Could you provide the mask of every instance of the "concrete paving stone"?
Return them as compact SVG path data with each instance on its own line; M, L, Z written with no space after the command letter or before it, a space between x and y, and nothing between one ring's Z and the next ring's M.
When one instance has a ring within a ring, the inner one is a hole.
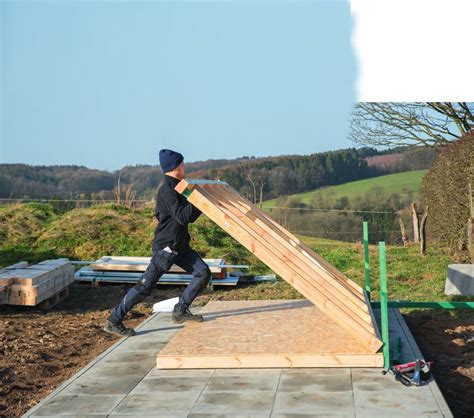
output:
M133 363L119 364L112 362L105 362L100 362L92 368L87 372L90 375L98 376L104 378L111 378L118 379L129 376L145 376L154 366L149 364Z
M133 340L133 343L142 342L148 342L151 346L162 343L167 343L176 335L176 331L170 332L151 331L143 334L137 334L134 336L129 338L128 340ZM126 341L129 344L133 344L130 342ZM125 341L124 344L125 346Z
M215 373L215 369L158 369L155 367L151 369L144 379L146 380L151 378L160 377L202 377L207 376L208 378Z
M438 407L432 408L426 405L424 407L413 405L401 405L398 401L386 402L377 404L365 405L356 405L355 411L356 417L365 418L397 418L418 416L425 418L443 417L446 416L439 412ZM411 400L403 400L403 402L408 402Z
M144 379L137 385L133 389L130 393L131 395L140 394L153 394L159 396L160 392L192 391L197 391L201 392L209 381L209 376L197 377L196 376L190 377L171 377L161 376L159 377L155 377Z
M229 414L222 414L202 413L192 413L186 416L189 418L229 418ZM268 418L269 414L265 412L261 413L253 411L251 414L237 414L233 413L231 418Z
M107 415L98 415L94 414L88 415L80 415L74 414L72 415L30 415L31 418L39 417L44 418L66 418L64 417L73 418L106 418L109 416Z
M352 390L340 390L339 386L336 391L321 390L319 385L312 384L306 385L302 383L299 387L292 390L282 391L279 388L276 394L274 403L273 414L314 414L315 416L336 414L341 416L353 414L354 403L353 403ZM350 380L348 384L350 388Z
M417 388L407 387L395 380L393 375L389 374L383 375L379 370L363 369L352 369L352 383L354 391L370 393L376 393L385 394L390 393L392 397L397 396L403 397L407 395L411 395L415 393L421 399L432 399L432 392L427 384Z
M86 373L86 374L78 378L64 389L61 393L61 395L66 394L76 394L99 395L126 395L144 378L140 375L123 376L117 379L104 378Z
M140 418L144 417L151 418L186 418L188 417L188 413L184 412L185 413L177 413L169 414L157 413L149 412L151 413L146 413L144 412L139 415L135 414L119 414L109 415L114 417L115 418Z
M352 391L350 369L307 369L303 370L283 370L278 388L278 392L317 392L341 392Z
M394 380L394 377L390 375L382 375L373 370L353 369L352 374L354 400L356 416L364 417L369 416L406 416L415 414L421 416L442 416L439 410L439 406L434 398L428 385L417 387L406 387L400 383Z
M230 391L245 391L249 390L253 391L258 390L268 390L275 391L278 384L278 377L273 374L270 375L260 374L254 375L234 375L224 376L214 375L210 378L206 388L207 391L215 391L219 392Z
M112 352L104 359L104 363L147 363L147 364L156 362L156 356L153 352L147 351L141 351L123 350L119 347Z
M255 368L247 369L233 368L235 369L215 369L214 376L260 376L273 377L276 379L278 379L281 373L282 369L278 368L256 369Z
M269 390L259 391L255 390L237 391L226 391L218 392L205 389L193 408L191 414L203 413L222 414L229 416L235 416L236 412L241 415L256 416L264 414L269 417L271 411L275 392Z
M335 413L330 413L326 414L322 413L306 413L284 414L271 414L271 418L313 418L318 417L316 418L334 417L349 418L353 418L356 416L352 413L348 414L342 414L334 412Z
M308 373L322 375L346 375L350 369L348 368L312 368L306 367L308 368L283 368L282 370L285 374L290 375L294 374L295 375L307 374Z
M152 318L142 325L139 329L140 330L160 329L165 330L176 330L185 326L185 324L177 324L172 321L170 312L165 314L160 314Z
M124 343L120 345L117 349L121 351L151 351L157 353L168 343L169 339L163 340L158 336L155 338L134 340L134 337L127 339Z
M150 396L150 394L137 394L127 396L113 411L111 415L113 416L117 414L133 414L137 415L154 414L161 416L168 414L168 415L188 413L198 398L201 392L197 389L196 391L176 392L160 392L158 396Z
M73 416L79 413L87 416L88 414L97 415L106 414L110 413L113 409L124 397L123 395L68 395L63 395L59 394L34 412L34 416L57 415L66 415Z
M136 334L131 338L143 337L151 335L155 335L169 336L173 335L184 327L184 325L180 324L179 325L173 324L154 323L150 323L142 328L135 330Z

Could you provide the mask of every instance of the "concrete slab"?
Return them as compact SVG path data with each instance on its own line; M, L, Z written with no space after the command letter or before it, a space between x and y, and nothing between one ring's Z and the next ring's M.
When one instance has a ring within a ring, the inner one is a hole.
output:
M418 415L423 416L452 416L446 403L434 381L420 388L406 388L389 375L382 376L380 369L335 368L269 369L195 369L157 370L154 361L156 352L183 326L172 324L169 313L154 314L137 328L138 335L121 340L59 387L50 395L23 416L28 417L81 417L196 417L289 417L340 416L357 417L384 416L397 417ZM398 310L391 309L389 325L391 338L400 337L402 341L402 360L406 361L422 357L412 335Z
M452 264L448 266L448 271L446 280L445 285L445 295L457 295L470 296L474 295L474 264Z

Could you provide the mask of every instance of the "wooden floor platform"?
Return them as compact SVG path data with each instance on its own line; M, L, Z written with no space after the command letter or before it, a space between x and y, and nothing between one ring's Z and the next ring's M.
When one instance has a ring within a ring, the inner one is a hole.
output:
M161 369L230 368L334 367L383 367L383 357L381 353L375 353L368 347L307 300L264 300L262 301L211 301L201 311L205 319L203 323L187 323L157 355L157 367Z

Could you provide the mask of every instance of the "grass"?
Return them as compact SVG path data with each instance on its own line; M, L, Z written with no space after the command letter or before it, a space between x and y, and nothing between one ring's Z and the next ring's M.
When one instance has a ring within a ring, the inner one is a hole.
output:
M414 198L416 199L420 190L421 180L427 170L417 170L392 174L361 180L345 183L340 185L327 187L307 192L291 195L291 197L297 197L302 203L309 204L317 194L331 195L337 198L345 196L351 200L368 192L374 187L381 188L388 194L397 193L403 195L408 190L414 193ZM263 202L263 208L277 205L277 199L282 199L280 198L268 200Z
M61 214L52 214L47 207L16 206L2 209L3 221L9 232L16 225L23 233L10 236L9 240L0 242L0 267L23 260L33 262L49 258L68 257L72 259L94 259L104 255L125 255L146 256L151 254L151 242L156 224L150 209L139 210L110 205L77 209ZM427 256L420 256L416 245L406 247L387 245L389 299L407 299L417 301L453 300L443 294L448 264L454 262L446 248L429 243ZM250 274L271 273L270 269L206 217L202 215L198 221L190 226L191 244L203 257L223 258L230 263L251 265ZM363 261L363 246L359 243L351 243L312 237L300 236L303 241L350 278L362 286L364 282ZM284 299L301 298L300 294L279 277L276 283L264 283L239 287L233 290L218 290L206 293L200 297L200 303L210 299ZM372 287L374 300L378 299L378 248L370 245Z

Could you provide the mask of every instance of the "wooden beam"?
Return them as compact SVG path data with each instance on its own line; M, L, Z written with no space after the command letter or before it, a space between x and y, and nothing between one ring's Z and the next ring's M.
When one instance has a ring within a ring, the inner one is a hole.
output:
M274 252L291 265L292 269L296 271L311 287L315 287L314 291L323 293L329 299L333 294L337 299L336 304L343 310L352 315L352 314L371 325L371 321L368 311L368 307L365 302L358 299L356 295L336 281L331 278L321 266L310 263L308 259L295 250L293 246L283 239L277 234L273 233L273 229L262 223L253 220L251 214L238 211L237 209L232 208L230 204L232 197L225 194L224 191L224 196L228 197L227 201L221 199L218 204L227 213L232 213L235 217L241 221L240 226L244 228L255 238L263 241L262 244L273 243L273 248ZM202 188L201 193L209 193L208 188ZM366 328L371 329L371 326Z

